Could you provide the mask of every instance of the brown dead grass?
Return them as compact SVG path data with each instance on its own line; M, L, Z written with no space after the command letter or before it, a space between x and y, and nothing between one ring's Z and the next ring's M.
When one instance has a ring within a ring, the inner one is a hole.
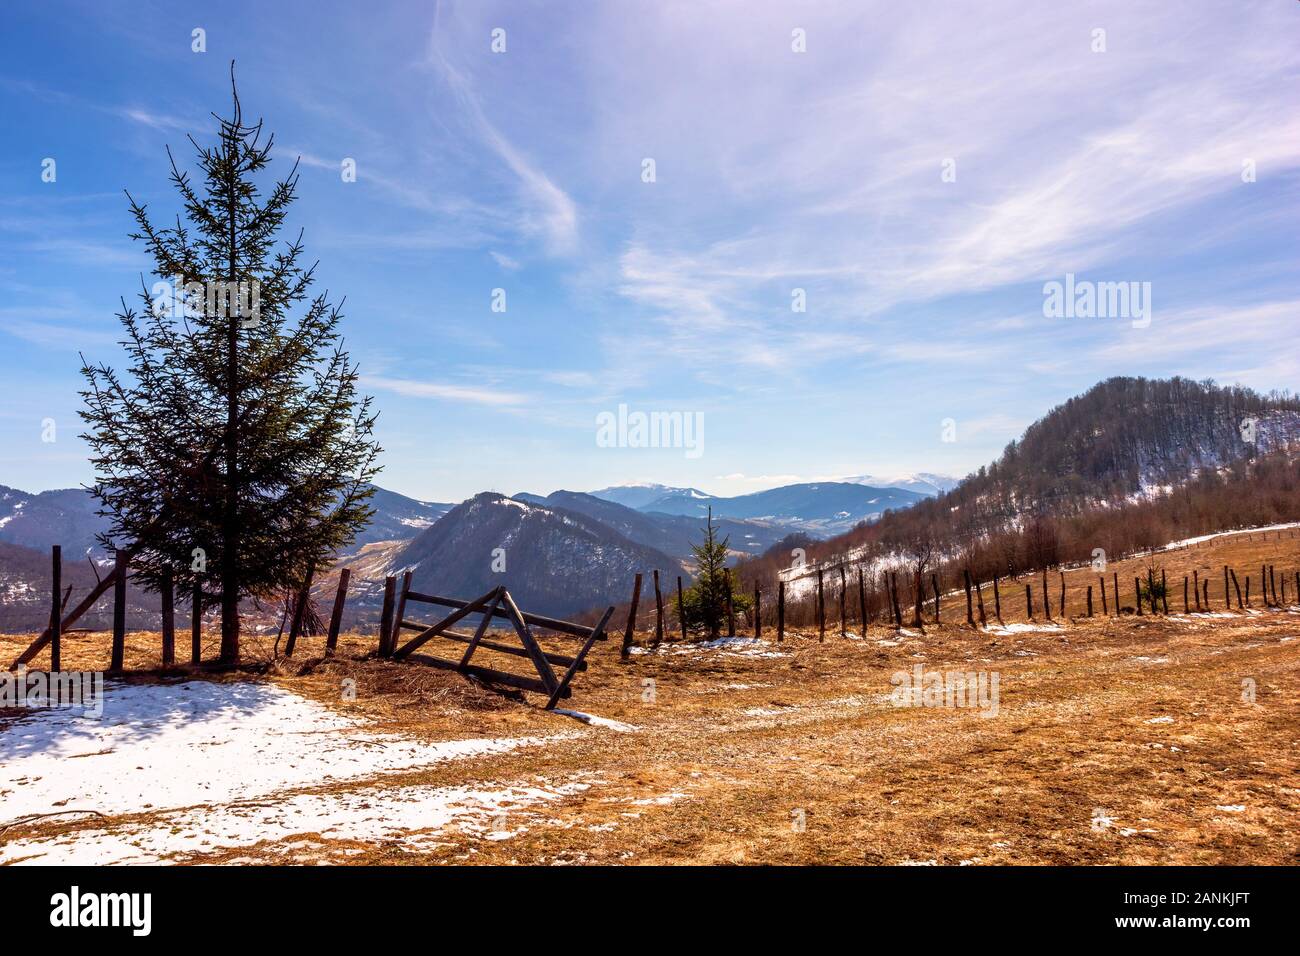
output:
M265 679L374 720L383 728L431 739L569 733L548 747L437 765L426 770L316 788L321 792L372 786L378 800L390 786L583 781L588 789L538 808L522 809L494 826L515 834L504 840L450 827L440 847L415 854L400 841L375 846L302 835L261 845L202 856L202 861L409 863L727 863L1292 864L1300 862L1300 608L1205 616L1078 618L1058 629L996 634L964 627L964 601L949 623L918 633L873 627L866 640L802 634L757 648L767 656L667 646L620 661L616 639L597 647L567 706L633 725L635 732L620 733L543 711L535 695L514 698L442 671L369 659L373 635L346 635L334 660L320 660L319 640L300 645L298 658L216 679ZM996 670L1001 682L1000 716L986 719L969 710L896 708L887 703L891 674L920 662L927 669ZM1181 605L1181 568L1196 565L1219 575L1227 560L1239 571L1268 559L1279 568L1300 565L1292 538L1275 541L1228 540L1164 556ZM65 667L102 667L107 640L101 635L74 635L65 646ZM157 634L131 633L127 646L131 667L156 665ZM48 822L39 832L100 825L91 820ZM0 651L12 658L24 641L5 635ZM1242 700L1247 677L1256 684L1256 702ZM344 681L355 681L356 701L343 700ZM1066 577L1072 586L1096 575L1084 570ZM1120 564L1121 589L1136 574ZM1097 814L1113 822L1095 829Z

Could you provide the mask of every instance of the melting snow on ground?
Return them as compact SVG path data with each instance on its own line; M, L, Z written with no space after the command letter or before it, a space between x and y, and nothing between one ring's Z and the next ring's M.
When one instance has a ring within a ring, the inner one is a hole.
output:
M171 858L241 847L307 834L371 844L394 840L412 852L449 842L444 828L453 825L487 839L506 839L527 829L495 830L505 816L588 789L590 783L574 782L558 786L522 784L489 788L416 786L385 790L365 789L336 793L300 794L269 802L247 802L179 810L162 814L153 822L0 843L0 862L20 862L45 865L95 865L152 863ZM305 838L276 851L289 853L312 846ZM347 848L335 848L335 852L347 854Z
M619 732L632 732L641 729L636 726L620 722L610 718L606 718L581 712L557 708L552 712L578 720L589 725L601 727Z
M0 785L0 802L5 820L55 809L81 809L113 814L243 799L290 788L410 769L453 759L504 752L545 742L545 738L472 739L427 743L407 737L370 731L364 722L273 685L259 683L190 681L171 685L110 684L105 687L103 718L93 720L66 709L42 710L0 729L0 765L7 771Z
M999 635L1008 635L1020 633L1051 633L1063 631L1062 626L1055 624L1013 623L1002 625L989 625L984 629L985 633Z
M191 681L167 685L107 684L102 719L93 719L67 709L42 710L0 725L0 765L6 770L0 788L1 825L30 815L82 811L114 815L148 812L162 815L164 823L136 825L0 844L0 862L37 854L40 862L100 863L151 860L170 853L239 845L311 831L345 830L364 840L412 826L429 827L457 808L523 798L512 787L502 791L436 791L432 788L284 796L253 804L258 797L420 768L450 760L502 753L561 739L568 735L428 742L372 730L367 723L273 685L259 683Z

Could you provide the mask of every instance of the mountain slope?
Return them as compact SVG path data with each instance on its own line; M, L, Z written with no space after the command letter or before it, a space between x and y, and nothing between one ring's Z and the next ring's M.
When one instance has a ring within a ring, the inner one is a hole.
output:
M898 489L879 488L846 482L815 482L790 485L730 498L714 497L696 499L676 494L657 499L639 510L703 517L711 506L715 518L760 519L781 525L788 531L792 529L805 531L821 537L842 533L862 522L875 519L887 510L905 508L925 499L924 495Z
M453 504L429 502L411 498L376 486L375 493L370 502L375 511L370 522L357 537L350 551L354 552L373 542L405 539L409 539L430 526L451 509Z
M566 615L626 599L636 572L682 573L680 563L666 554L630 540L601 523L579 513L509 498L493 493L482 493L459 505L409 543L394 559L394 567L412 569L415 590L457 597L473 597L504 584L524 610L549 615ZM504 557L504 572L493 570L494 559Z
M95 514L98 503L87 491L78 488L54 490L33 494L0 485L0 541L46 552L54 544L61 544L66 557L79 559L91 550L99 557L103 553L96 542L96 534L107 530L109 521Z
M703 499L711 496L694 488L682 488L653 483L642 483L614 486L589 492L592 496L643 511L647 505L665 497L686 499L695 498Z
M904 490L927 496L934 496L952 490L961 480L951 476L925 472L889 477L867 475L855 476L843 479L845 482L867 485L879 488Z
M702 537L700 518L660 513L643 512L588 494L566 491L558 491L546 497L525 494L517 495L516 499L583 514L613 529L631 541L656 549L681 560L691 560L692 546L698 544ZM720 537L728 538L731 550L747 555L760 554L788 533L785 527L755 520L724 519L714 520Z

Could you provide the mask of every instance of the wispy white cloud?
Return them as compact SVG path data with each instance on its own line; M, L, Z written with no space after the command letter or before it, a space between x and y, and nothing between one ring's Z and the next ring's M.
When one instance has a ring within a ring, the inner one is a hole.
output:
M529 401L529 397L520 393L480 386L470 386L394 378L382 376L362 376L361 385L369 389L393 392L410 397L501 407L523 406Z
M578 234L578 210L572 198L560 187L489 119L469 72L455 65L445 49L443 5L437 3L428 45L428 61L454 95L467 126L515 177L524 200L525 212L520 224L524 231L541 235L552 252L567 253L575 250Z

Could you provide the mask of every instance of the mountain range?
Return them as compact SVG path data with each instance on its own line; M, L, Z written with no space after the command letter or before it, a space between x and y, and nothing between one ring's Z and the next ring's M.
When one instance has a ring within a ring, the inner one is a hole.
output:
M539 495L482 493L456 505L418 500L376 488L373 519L340 562L354 568L356 602L349 601L349 620L365 619L377 612L384 576L410 569L417 588L466 598L505 582L527 610L562 616L626 598L634 573L659 570L669 591L691 571L691 553L709 509L736 560L756 566L787 561L792 534L814 539L819 561L858 547L893 548L923 535L944 552L1015 533L1047 516L1061 519L1166 496L1169 491L1300 445L1300 400L1183 380L1112 379L1048 412L996 460L962 481L927 473L887 478L864 475L833 481L805 482L737 496L714 496L694 488L643 484ZM32 494L0 487L0 627L30 629L44 625L47 612L48 547L60 542L74 576L91 574L81 555L103 558L94 536L107 527L85 490L68 489Z

